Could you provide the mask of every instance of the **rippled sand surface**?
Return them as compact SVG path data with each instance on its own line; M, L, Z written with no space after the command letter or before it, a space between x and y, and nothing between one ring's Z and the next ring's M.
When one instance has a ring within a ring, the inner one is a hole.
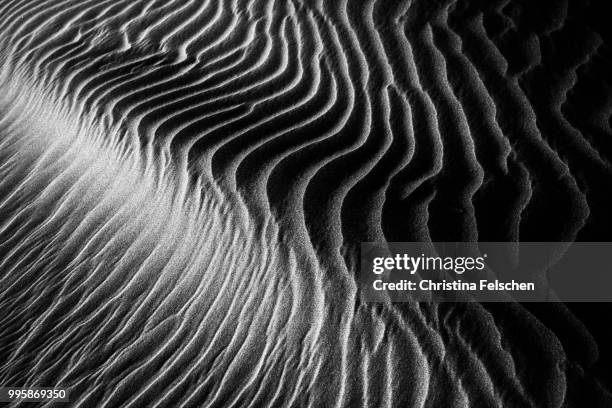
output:
M612 407L605 361L610 352L603 329L610 306L570 307L561 304L365 304L356 290L360 241L612 241L612 171L612 59L604 1L487 1L109 0L0 0L0 386L59 386L70 390L70 406L181 407L497 407Z

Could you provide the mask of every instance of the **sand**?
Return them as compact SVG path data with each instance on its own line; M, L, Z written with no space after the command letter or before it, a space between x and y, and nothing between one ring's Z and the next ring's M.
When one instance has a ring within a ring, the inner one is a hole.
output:
M360 241L610 241L612 166L610 69L612 64L603 6L581 2L458 1L86 0L1 0L0 5L0 356L0 386L54 386L69 389L71 406L181 407L304 406L320 407L601 406L612 404L604 314L610 306L490 304L364 304L357 288Z

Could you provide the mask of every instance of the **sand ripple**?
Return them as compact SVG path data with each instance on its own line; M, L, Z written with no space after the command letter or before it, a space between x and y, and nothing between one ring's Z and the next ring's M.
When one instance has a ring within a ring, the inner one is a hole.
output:
M362 303L356 290L357 248L362 241L545 241L610 240L611 114L610 57L597 7L563 1L547 10L536 2L491 1L103 0L1 0L0 5L0 350L0 385L69 387L74 406L301 406L328 407L581 406L588 394L594 407L610 398L588 371L598 358L597 345L581 322L562 306L416 304L370 305Z

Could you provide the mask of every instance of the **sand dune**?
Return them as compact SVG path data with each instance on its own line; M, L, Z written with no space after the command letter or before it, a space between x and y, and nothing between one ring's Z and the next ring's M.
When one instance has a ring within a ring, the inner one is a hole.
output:
M609 241L612 171L610 57L602 13L597 3L559 2L553 6L513 1L433 1L111 0L1 0L0 5L0 344L0 386L64 386L74 406L304 406L323 407L586 406L604 406L612 401L598 362L601 342L582 312L561 305L477 304L365 304L359 296L356 279L360 241Z

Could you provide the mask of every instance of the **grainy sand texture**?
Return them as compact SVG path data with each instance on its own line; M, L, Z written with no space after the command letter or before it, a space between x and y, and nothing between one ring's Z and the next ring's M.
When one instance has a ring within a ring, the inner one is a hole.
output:
M606 1L432 0L0 0L0 387L55 387L69 390L70 403L42 402L40 406L112 407L611 407L611 338L608 330L612 307L606 304L430 303L366 303L358 290L360 242L612 241L612 54Z

